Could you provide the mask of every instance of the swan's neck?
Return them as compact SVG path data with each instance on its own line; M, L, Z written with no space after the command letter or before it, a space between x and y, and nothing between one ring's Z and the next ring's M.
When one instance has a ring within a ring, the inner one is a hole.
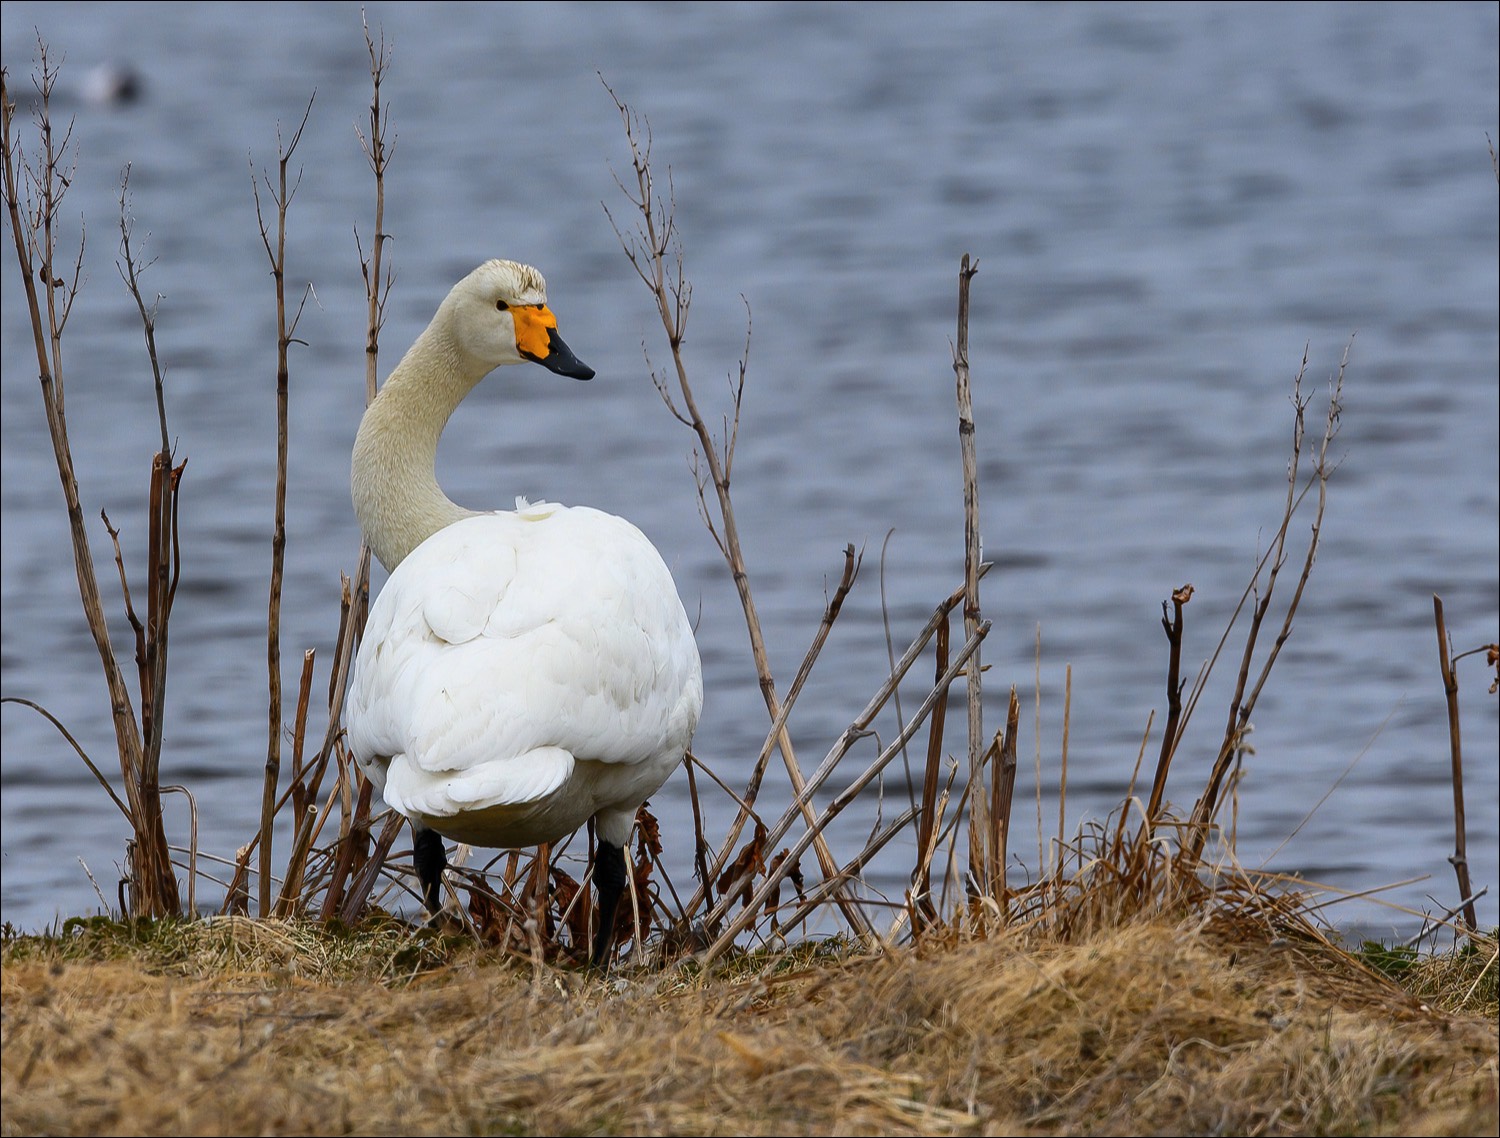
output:
M438 441L450 415L490 368L466 356L435 321L413 344L364 414L353 449L352 488L356 516L373 553L388 570L393 570L415 547L436 531L475 513L452 502L439 487L435 470Z

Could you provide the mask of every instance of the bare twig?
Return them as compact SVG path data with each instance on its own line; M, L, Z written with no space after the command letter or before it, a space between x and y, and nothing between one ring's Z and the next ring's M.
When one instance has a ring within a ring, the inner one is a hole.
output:
M372 99L369 111L369 134L355 130L375 178L376 190L374 238L370 258L365 258L361 249L360 263L367 294L366 377L366 403L372 402L376 394L378 367L379 333L383 326L385 306L393 281L390 268L382 269L384 247L389 235L384 231L384 176L394 150L394 140L387 146L388 111L381 97L381 83L391 61L391 54L382 32L378 46L371 35L367 20L362 17L372 82Z
M355 234L367 297L366 360L366 405L375 399L379 361L379 337L394 276L392 270L383 264L385 242L390 238L384 229L384 179L394 148L394 140L388 143L389 112L380 90L391 61L391 52L381 33L378 45L365 21L364 29L372 86L368 136L356 129L375 181L375 231L370 256L366 258ZM371 554L367 541L361 541L353 580L345 579L338 641L330 677L328 727L316 766L320 775L339 739L343 703L350 669L368 616ZM322 905L325 919L338 913L350 921L363 911L368 891L344 897L349 873L355 872L363 860L369 839L371 789L349 764L345 769L349 778L343 782L345 797L333 874ZM380 845L374 853L377 862L382 860L390 845L383 832ZM349 793L356 778L362 784L356 796Z
M696 433L699 453L708 475L698 486L712 485L721 529L711 529L729 567L741 603L763 699L776 729L776 742L795 793L800 794L805 782L786 726L750 584L729 489L729 466L737 431L746 362L741 358L740 384L733 390L734 426L726 424L723 444L717 444L699 409L682 352L691 299L691 286L685 275L681 245L676 236L673 209L658 195L651 166L649 128L643 133L635 113L604 84L621 117L631 154L634 188L617 183L640 216L629 236L622 232L606 205L605 211L634 270L653 295L671 353L675 375L675 396L683 401L679 413L667 383L653 374L653 379L672 413ZM854 899L840 893L837 901L852 930L863 936L873 936L873 927ZM825 840L819 835L812 844L825 878L837 875L838 866ZM810 826L815 820L810 805L805 814Z
M822 619L783 703L780 708L754 765L744 793L739 799L740 811L721 844L720 851L701 878L700 885L687 906L686 915L691 915L703 901L709 898L709 890L729 859L746 822L751 816L768 762L787 720L853 585L862 561L851 545L846 547L844 570L839 584L825 607Z
M122 179L120 197L121 260L116 266L137 306L143 328L148 360L152 369L161 445L154 457L148 482L146 616L143 626L133 613L116 531L105 522L115 546L127 614L136 630L140 697L141 760L138 775L141 819L136 826L135 855L131 871L133 911L176 913L181 909L161 816L160 760L163 740L170 617L180 572L180 545L178 533L178 493L186 462L173 467L165 405L164 382L155 339L156 304L146 305L140 284L143 267L132 250L127 167Z
M1455 844L1454 854L1448 859L1455 869L1460 898L1470 898L1472 891L1466 849L1466 824L1457 674L1445 621L1443 601L1435 594L1433 599L1440 668L1446 697L1454 804ZM1474 903L1470 900L1463 905L1463 916L1471 933L1478 929Z
M311 287L305 289L296 313L288 320L285 286L287 212L301 178L289 186L288 175L290 162L310 116L315 95L309 101L289 143L283 145L278 128L278 181L274 186L266 179L272 202L276 208L276 234L272 240L259 198L257 177L252 164L251 181L259 229L274 281L277 321L276 407L277 411L277 470L267 624L267 656L269 685L267 757L264 769L258 890L260 916L271 915L271 876L273 805L279 777L282 724L282 688L280 646L280 619L286 538L285 521L288 451L289 350Z
M161 445L153 460L148 493L147 615L143 631L137 624L142 736L141 799L147 818L160 815L159 769L164 727L169 620L180 572L180 546L178 538L178 490L186 462L173 468L165 406L164 383L155 340L155 303L148 307L141 292L140 267L131 247L132 226L128 204L128 166L121 185L120 203L121 261L116 264L138 309L143 327L148 358L152 369ZM136 875L172 876L164 832L148 825L148 832L136 843L147 859ZM176 897L175 876L171 884L152 885ZM128 612L130 605L122 561L121 578Z
M1349 354L1346 348L1331 390L1325 428L1315 458L1313 473L1300 494L1297 489L1299 464L1304 440L1306 401L1300 391L1306 364L1306 353L1293 386L1294 424L1292 457L1289 464L1287 498L1281 523L1267 555L1270 561L1265 590L1252 609L1251 620L1223 739L1206 787L1194 807L1182 851L1189 862L1200 858L1210 825L1220 803L1223 779L1241 752L1241 742L1254 707L1289 634L1316 556L1326 504L1328 481L1334 470L1328 453L1339 426L1343 382ZM1317 489L1317 501L1301 571L1276 638L1252 686L1246 691L1259 629L1270 607L1277 577L1286 558L1285 543L1293 514L1307 492Z
M705 965L723 953L753 921L786 874L798 863L801 856L820 834L885 768L899 754L939 701L947 698L947 689L962 668L968 666L991 625L984 620L967 641L950 666L897 737L842 791L837 795L791 848L778 869L770 870L747 904L716 939L703 956ZM836 768L846 746L841 741L829 754L783 817L769 830L765 846L774 849L798 814ZM711 913L706 923L714 929L734 898L725 897ZM841 740L851 734L847 729Z

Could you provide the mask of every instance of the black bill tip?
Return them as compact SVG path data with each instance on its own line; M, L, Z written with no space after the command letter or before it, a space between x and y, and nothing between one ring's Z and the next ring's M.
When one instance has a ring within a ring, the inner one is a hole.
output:
M544 358L523 352L528 358L555 373L580 380L588 380L594 377L595 371L578 359L558 334L555 328L548 328L548 353Z

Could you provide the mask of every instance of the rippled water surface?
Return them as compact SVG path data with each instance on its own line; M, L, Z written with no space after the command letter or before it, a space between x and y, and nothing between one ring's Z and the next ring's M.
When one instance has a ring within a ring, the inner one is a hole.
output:
M1441 594L1457 649L1495 639L1497 596L1497 190L1486 139L1497 135L1496 6L627 4L368 6L394 54L387 86L396 145L385 214L397 279L381 346L389 367L455 279L487 256L509 256L542 267L566 338L600 377L569 385L537 369L510 369L479 387L446 433L439 475L459 502L502 506L518 493L599 506L633 518L660 546L698 623L709 694L695 750L734 783L742 782L767 726L733 589L697 514L687 434L660 406L641 347L662 364L661 330L604 214L627 211L613 176L629 167L620 121L599 76L649 121L659 176L669 168L694 296L687 351L701 397L718 411L753 322L734 487L752 580L781 683L794 673L851 541L865 552L861 577L792 722L809 769L876 688L887 665L881 596L898 649L962 577L963 513L950 351L960 255L977 255L971 332L987 579L989 723L1012 682L1023 699L1020 872L1033 871L1036 755L1053 833L1066 668L1072 669L1067 828L1104 817L1123 797L1150 711L1165 712L1161 601L1189 581L1187 671L1209 657L1280 517L1291 434L1290 384L1306 349L1316 417L1345 350L1350 364L1321 552L1294 628L1261 698L1236 815L1240 860L1360 891L1421 911L1455 904L1449 753L1431 604ZM107 510L138 567L141 507L156 427L140 326L114 268L120 172L128 163L135 234L148 239L172 432L186 469L164 777L193 789L204 848L227 857L254 832L266 746L265 618L274 478L274 304L250 191L313 97L290 224L289 279L314 286L294 353L284 652L291 691L303 646L329 657L340 575L359 545L347 491L348 452L363 400L363 296L354 233L369 244L373 187L355 134L370 97L358 6L5 3L2 39L11 88L25 95L38 29L65 62L56 103L73 118L78 167L64 212L70 242L85 219L85 286L66 333L69 426L101 581L115 580L98 511ZM21 292L9 266L3 281L3 694L43 702L106 770L114 766L105 690L83 621ZM126 826L66 743L29 708L3 707L3 918L26 929L81 911L114 899ZM1462 673L1470 862L1477 887L1497 880L1496 701L1473 659ZM1192 723L1169 794L1189 806L1215 747L1238 661L1235 636ZM687 881L691 825L680 775L656 798L677 880ZM87 88L103 65L131 68L143 83L134 103L97 102ZM842 823L849 853L905 793L890 784ZM1329 911L1337 924L1410 928L1414 917L1364 899ZM901 850L873 878L898 898L911 852ZM173 838L186 840L182 800L172 800Z

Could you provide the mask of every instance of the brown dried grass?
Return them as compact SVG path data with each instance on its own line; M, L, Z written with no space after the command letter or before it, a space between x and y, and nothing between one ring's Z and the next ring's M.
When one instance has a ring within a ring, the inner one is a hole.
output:
M1453 1014L1422 1002L1316 937L1269 935L1260 921L1226 912L1187 920L1141 919L1069 942L1025 930L982 939L952 933L877 956L841 954L837 944L741 957L703 976L681 969L606 978L541 966L393 924L342 936L311 925L233 919L158 927L130 945L117 924L59 939L21 938L4 946L3 1134L953 1134L1483 1134L1497 1128L1495 1011Z

